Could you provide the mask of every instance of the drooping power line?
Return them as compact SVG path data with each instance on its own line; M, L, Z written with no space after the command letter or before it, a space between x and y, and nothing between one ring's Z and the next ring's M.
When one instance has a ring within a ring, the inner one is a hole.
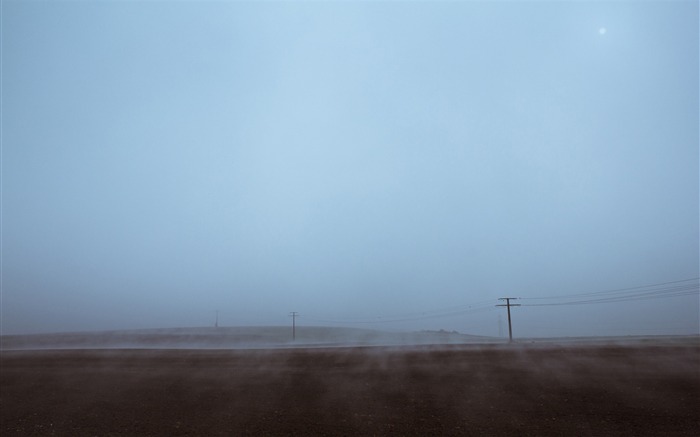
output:
M358 318L311 318L307 317L308 320L312 320L317 322L337 324L363 324L392 323L430 319L451 317L476 313L481 312L494 310L493 306L495 299L492 299L472 304L462 305L436 310L399 314L388 316L382 316Z
M700 287L699 278L691 278L682 280L659 283L640 286L585 293L579 293L567 295L549 296L522 298L524 300L534 300L539 301L536 303L523 303L523 306L548 306L594 304L636 301L652 299L668 298L684 296L696 295L700 294Z
M680 280L630 287L564 295L554 295L531 297L521 297L521 306L548 306L598 304L637 301L653 299L671 298L685 296L700 295L699 277ZM498 303L495 298L470 304L459 305L433 310L384 316L349 318L307 318L311 321L334 324L350 325L394 323L462 316L496 310L494 303Z

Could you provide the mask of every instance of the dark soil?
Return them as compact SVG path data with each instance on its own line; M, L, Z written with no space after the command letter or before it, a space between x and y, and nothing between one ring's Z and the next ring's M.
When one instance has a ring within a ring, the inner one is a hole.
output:
M427 436L431 435L534 436L700 436L700 347L694 344L670 346L574 346L570 347L470 346L407 348L353 348L254 350L127 350L3 351L1 355L0 394L0 433L4 436L60 435L65 436L167 436L388 435Z

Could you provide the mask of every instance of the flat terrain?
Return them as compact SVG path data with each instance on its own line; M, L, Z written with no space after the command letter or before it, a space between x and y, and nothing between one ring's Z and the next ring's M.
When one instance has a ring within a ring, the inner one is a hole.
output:
M0 349L6 350L29 349L96 349L113 348L132 349L137 348L160 349L168 348L176 349L211 348L238 349L311 346L348 346L407 345L430 344L503 343L505 339L477 336L443 331L389 332L367 329L332 327L297 327L294 342L291 327L269 326L239 326L215 328L209 327L128 330L114 331L60 333L25 335L0 335Z
M259 350L156 350L138 349L3 351L1 355L0 393L0 434L7 437L40 435L101 436L123 435L154 436L376 435L593 436L700 436L700 345L694 340L669 344L593 345L516 345L389 347L307 348Z

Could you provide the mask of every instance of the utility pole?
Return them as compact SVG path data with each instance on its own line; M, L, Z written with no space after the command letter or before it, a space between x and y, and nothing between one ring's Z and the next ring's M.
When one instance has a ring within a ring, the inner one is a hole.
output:
M299 316L298 312L291 312L290 315L292 317L292 321L293 321L292 325L293 331L292 329L293 336L293 340L295 340L295 321L296 317L300 317Z
M502 317L500 313L498 316L498 334L499 338L502 338L503 336Z
M510 300L517 300L517 298L505 297L507 298L499 298L499 300L505 300L507 304L500 304L495 306L503 306L507 307L508 320L509 330L509 342L513 342L512 333L512 329L511 316L510 307L513 306L520 306L520 304L512 304L511 305Z
M215 328L219 328L218 327L219 311L217 310L216 312L215 327Z

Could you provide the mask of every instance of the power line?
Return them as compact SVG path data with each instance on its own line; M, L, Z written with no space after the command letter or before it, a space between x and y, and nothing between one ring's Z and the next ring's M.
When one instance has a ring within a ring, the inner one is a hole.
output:
M595 304L640 301L645 300L666 298L675 297L695 295L700 294L696 291L689 291L691 292L679 293L674 293L661 295L641 296L632 296L613 298L583 300L564 302L545 303L523 304L521 306L553 306L574 305Z
M542 296L536 297L520 298L522 299L535 300L568 298L592 296L610 294L623 294L637 290L647 288L656 287L664 285L677 284L681 287L689 285L697 288L698 286L697 282L700 278L696 277L697 278L690 278L681 280L665 282L653 284L631 287L606 290L594 292L587 292L565 295ZM695 282L695 284L684 284L682 283Z
M494 305L494 299L485 300L473 303L442 308L433 310L384 316L349 318L307 318L307 320L324 323L348 325L379 324L394 323L461 316L497 310L496 306L507 306L509 311L511 306L553 306L613 303L700 295L699 277L691 278L645 285L591 292L585 292L566 295L559 295L513 298L502 298L498 300L506 300L506 304ZM293 337L294 335L294 322L299 313L294 312L290 314L293 318ZM521 304L511 304L510 300L520 299L525 302ZM512 327L509 319L509 333L512 341ZM528 303L526 301L542 301L546 302Z
M522 300L553 300L553 302L537 303L526 303L522 306L551 306L572 305L595 304L623 302L667 298L696 295L700 294L700 284L698 284L698 278L690 278L682 280L666 282L640 286L586 293L580 293L569 295L552 296L546 297L524 298Z
M402 315L386 316L379 316L371 318L331 319L333 318L311 319L307 318L307 320L312 320L318 322L341 324L363 324L392 323L450 317L464 315L493 310L493 300L489 300L482 304L463 305L454 307L450 310L436 310L419 313L410 313Z

